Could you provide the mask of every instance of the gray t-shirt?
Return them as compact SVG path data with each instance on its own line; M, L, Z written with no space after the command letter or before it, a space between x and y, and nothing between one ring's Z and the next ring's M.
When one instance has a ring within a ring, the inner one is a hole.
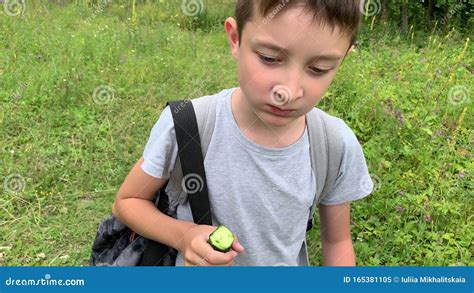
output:
M235 258L234 265L257 266L287 265L292 266L309 266L306 244L306 227L309 213L316 191L316 184L311 166L309 137L307 128L297 142L284 148L270 148L259 145L249 140L238 128L231 109L231 96L235 88L222 90L218 95L215 128L204 161L213 225L223 224L230 227L246 250ZM365 197L371 192L372 185L361 147L351 129L340 119L344 153L339 176L330 196L323 198L319 203L326 204L336 204ZM176 161L177 153L177 144L170 108L166 107L152 130L144 152L144 162L141 167L147 174L159 178L169 178ZM177 208L177 219L193 222L189 201L185 198ZM184 265L182 253L178 253L176 266Z

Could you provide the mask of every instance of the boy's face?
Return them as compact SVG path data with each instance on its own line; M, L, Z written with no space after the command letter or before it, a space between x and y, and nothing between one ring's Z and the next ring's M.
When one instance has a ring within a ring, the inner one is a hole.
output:
M239 84L242 91L242 97L248 104L256 116L266 124L279 127L287 125L309 112L321 99L332 81L350 46L350 37L341 34L339 29L313 22L312 16L304 12L302 8L297 6L283 9L271 19L255 15L251 21L247 22L242 33L241 43L238 42L238 33L235 20L231 17L226 20L225 26L232 53L237 62Z

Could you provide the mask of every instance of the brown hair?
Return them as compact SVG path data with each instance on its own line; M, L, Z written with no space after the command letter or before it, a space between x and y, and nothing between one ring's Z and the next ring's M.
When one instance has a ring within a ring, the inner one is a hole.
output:
M361 14L361 0L238 0L236 6L235 12L240 44L245 24L253 18L255 14L254 7L256 7L260 16L265 17L271 12L274 15L281 10L297 4L303 4L305 11L313 14L313 20L325 25L329 25L334 29L337 25L344 35L349 36L351 44L356 43L360 22L362 18Z

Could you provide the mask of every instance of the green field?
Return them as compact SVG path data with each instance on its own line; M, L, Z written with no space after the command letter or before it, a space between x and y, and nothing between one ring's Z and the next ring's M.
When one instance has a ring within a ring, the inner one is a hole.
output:
M30 1L22 14L14 16L0 11L0 114L1 132L0 265L87 265L93 240L100 221L111 213L111 206L118 188L143 151L151 129L168 100L199 97L238 85L235 60L231 57L222 22L234 13L232 5L210 5L206 12L193 17L183 14L179 4L173 6L170 1L133 6L129 4L83 5L90 1L81 1L68 5L45 4ZM369 168L376 187L372 195L351 205L352 219L352 235L358 265L473 265L474 245L473 148L474 144L472 95L474 62L472 40L455 30L427 33L411 28L409 33L401 33L389 26L372 25L369 17L362 31L360 48L346 60L325 98L318 107L345 120L354 131L363 146ZM321 266L321 249L317 225L308 235L311 264Z

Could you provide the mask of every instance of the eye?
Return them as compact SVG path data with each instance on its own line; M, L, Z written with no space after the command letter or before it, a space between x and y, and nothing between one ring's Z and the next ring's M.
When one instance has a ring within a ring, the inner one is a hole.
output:
M312 74L319 76L321 76L327 74L330 70L331 69L325 70L319 68L313 67L309 68L311 69Z
M258 55L259 58L263 63L268 64L274 64L278 62L279 60L275 58L262 55Z

